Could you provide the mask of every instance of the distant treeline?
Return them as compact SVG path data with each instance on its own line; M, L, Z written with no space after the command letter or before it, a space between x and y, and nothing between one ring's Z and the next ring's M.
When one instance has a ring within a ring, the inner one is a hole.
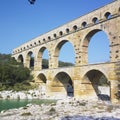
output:
M59 61L59 67L72 66L74 66L74 64L72 63ZM43 59L42 62L42 68L44 69L48 68L49 64L47 59Z

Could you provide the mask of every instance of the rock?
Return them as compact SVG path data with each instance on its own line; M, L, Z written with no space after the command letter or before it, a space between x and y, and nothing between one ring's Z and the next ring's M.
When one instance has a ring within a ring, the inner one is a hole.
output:
M68 99L58 100L54 105L53 103L49 105L41 104L43 105L28 104L27 106L17 109L13 109L1 112L0 115L0 120L9 120L7 119L14 120L24 120L22 119L29 120L120 120L120 106L118 105L113 105L110 103L108 103L100 101L86 101L73 98L66 98ZM26 116L23 116L24 115Z

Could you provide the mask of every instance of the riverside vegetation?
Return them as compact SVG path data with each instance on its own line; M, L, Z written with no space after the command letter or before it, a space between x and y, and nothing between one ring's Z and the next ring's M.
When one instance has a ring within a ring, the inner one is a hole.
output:
M7 90L19 91L24 90L28 90L33 89L37 86L30 85L32 84L29 83L33 81L33 77L30 73L32 69L29 69L23 66L23 64L18 62L13 58L12 58L10 54L0 54L0 91ZM44 69L48 68L48 60L44 59L43 58L42 64L42 68ZM67 66L73 66L73 64L71 63L61 62L60 60L59 65L60 67ZM34 60L35 59L31 58L30 64L34 65Z

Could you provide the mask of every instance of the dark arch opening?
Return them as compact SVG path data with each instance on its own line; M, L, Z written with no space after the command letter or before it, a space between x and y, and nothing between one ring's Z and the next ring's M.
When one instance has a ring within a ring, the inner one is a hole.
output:
M111 19L112 17L111 13L110 12L106 12L105 15L104 15L107 20Z
M82 24L82 28L86 28L87 26L87 22L83 22Z
M92 20L93 23L95 24L99 23L99 21L97 17L94 17Z
M48 51L46 47L44 47L41 49L42 57L42 69L48 69L49 67L49 60L48 57L49 59L48 55Z
M45 75L41 73L42 74L39 74L37 78L38 78L39 83L46 84L47 80Z
M73 28L74 32L75 31L78 29L77 25L74 25Z
M63 34L62 30L61 32L60 30L59 35L62 36Z
M53 84L54 87L59 88L58 93L59 95L64 96L62 95L72 97L74 96L74 91L73 84L72 80L68 74L64 72L61 72L57 74L54 79Z
M110 100L110 83L106 77L101 71L97 70L91 70L89 71L85 74L83 82L84 81L83 83L86 85L88 84L90 86L86 88L90 90L88 91L91 92L91 95L96 97L96 95L98 99L108 101L106 100Z
M59 55L58 60L59 61L58 64L59 67L70 66L74 66L75 62L75 56L74 49L71 43L67 40L62 40L64 41L61 41L58 45L56 49L56 55L57 53L56 57L57 56Z
M23 64L24 61L23 56L24 55L20 55L19 54L18 59L17 61Z
M66 28L66 33L68 34L70 32L69 28Z
M29 68L31 69L34 69L34 55L32 51L31 50L28 54L28 57L27 55L29 62L28 60L29 64Z

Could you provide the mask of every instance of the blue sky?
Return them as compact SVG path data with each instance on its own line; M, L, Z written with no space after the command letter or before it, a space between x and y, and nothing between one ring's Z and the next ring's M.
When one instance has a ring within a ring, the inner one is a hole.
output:
M90 12L91 11L95 9L103 6L113 1L114 0L36 0L35 4L34 5L30 5L28 1L29 0L1 0L0 3L0 42L1 40L0 47L0 53L4 53L8 54L12 52L13 49L30 40L46 32L55 28L72 20ZM65 59L69 59L68 57Z

